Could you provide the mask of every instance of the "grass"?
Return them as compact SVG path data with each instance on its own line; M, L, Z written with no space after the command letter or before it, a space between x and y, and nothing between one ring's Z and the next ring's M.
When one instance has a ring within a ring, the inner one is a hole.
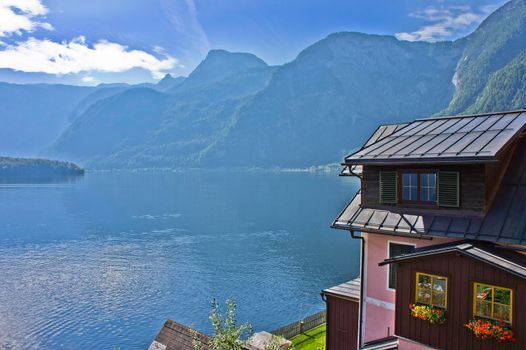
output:
M291 339L293 345L295 350L325 350L326 332L326 325L324 324L310 330Z

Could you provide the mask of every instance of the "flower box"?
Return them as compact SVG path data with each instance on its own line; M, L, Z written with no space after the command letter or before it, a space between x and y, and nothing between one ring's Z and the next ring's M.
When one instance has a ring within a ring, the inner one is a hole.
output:
M432 324L441 324L445 323L446 319L446 311L443 309L436 308L426 305L410 304L411 316L422 320L427 321Z
M514 333L509 327L508 325L503 322L499 322L495 321L479 319L473 319L465 325L469 330L471 330L476 337L482 339L493 339L499 342L515 342Z

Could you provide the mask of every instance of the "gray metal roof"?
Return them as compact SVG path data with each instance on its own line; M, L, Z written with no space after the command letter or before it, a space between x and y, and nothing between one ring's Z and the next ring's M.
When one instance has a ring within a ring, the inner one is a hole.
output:
M364 208L361 204L361 196L360 191L340 214L333 223L333 227L341 229L418 237L434 236L480 240L511 244L526 245L526 138L519 140L511 160L493 202L485 216L481 217L462 215L454 215L446 212L442 214L433 211L425 215L412 215L407 208L395 207L388 207L384 209Z
M392 125L380 127L360 150L345 158L345 164L398 163L412 163L420 161L428 163L443 163L477 161L490 161L495 160L500 151L524 129L526 124L526 110L515 111L465 116L442 117L425 119L419 119L407 124ZM387 128L392 131L389 135Z
M328 295L360 301L360 277L348 282L346 282L341 284L330 288L323 291L322 294Z
M368 140L365 144L364 147L366 147L375 143L389 136L395 132L408 125L410 123L402 123L400 124L396 124L380 125L373 134Z
M516 252L507 249L483 242L471 241L460 241L439 245L435 245L417 249L413 252L384 260L379 266L410 259L454 252L458 252L507 271L520 277L526 278L526 256Z

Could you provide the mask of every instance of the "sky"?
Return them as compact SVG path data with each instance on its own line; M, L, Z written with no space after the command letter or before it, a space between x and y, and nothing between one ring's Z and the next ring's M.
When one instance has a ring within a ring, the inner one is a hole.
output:
M95 85L101 83L124 82L131 83L154 82L169 73L175 76L187 76L204 58L210 49L224 49L237 52L251 52L273 66L291 61L306 47L334 32L349 31L396 36L399 40L422 41L454 40L470 33L493 11L506 2L505 0L88 0L0 0L0 81L19 83L60 83L82 85Z

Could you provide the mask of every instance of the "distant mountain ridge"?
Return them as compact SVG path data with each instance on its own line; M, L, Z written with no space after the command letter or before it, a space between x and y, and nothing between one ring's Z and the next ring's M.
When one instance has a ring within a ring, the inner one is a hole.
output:
M196 69L186 78L166 77L157 84L142 84L138 86L102 86L78 95L65 129L46 152L50 156L77 161L91 168L200 167L302 167L337 162L348 152L362 144L378 124L399 122L429 115L473 113L526 107L526 0L512 0L493 13L471 35L453 42L428 43L400 41L391 36L344 32L332 34L305 49L292 62L279 66L270 66L252 54L212 50Z

